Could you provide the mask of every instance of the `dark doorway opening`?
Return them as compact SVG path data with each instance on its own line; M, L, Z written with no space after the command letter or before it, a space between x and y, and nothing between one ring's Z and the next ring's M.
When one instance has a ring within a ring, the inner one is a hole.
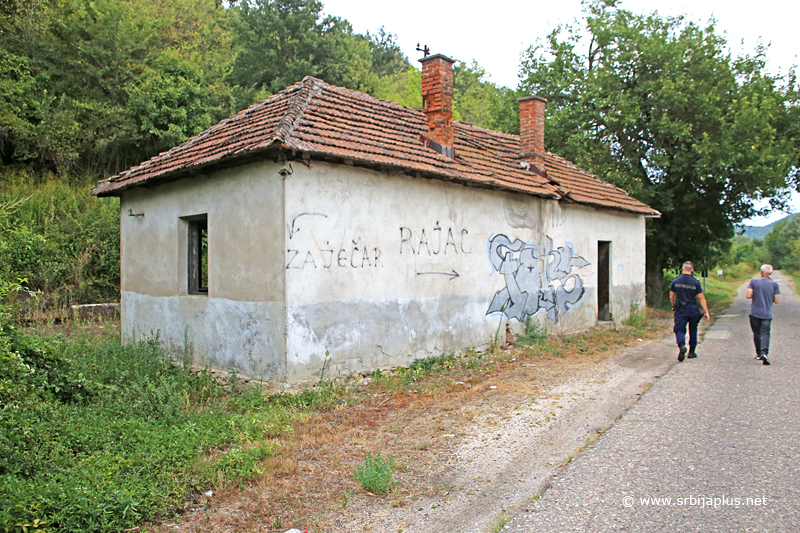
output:
M597 260L598 270L597 288L598 308L598 321L610 321L612 317L610 309L610 255L611 241L598 241L598 256Z

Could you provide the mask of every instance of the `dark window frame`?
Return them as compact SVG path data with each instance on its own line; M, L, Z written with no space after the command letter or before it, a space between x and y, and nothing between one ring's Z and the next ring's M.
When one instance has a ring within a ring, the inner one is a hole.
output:
M203 215L187 221L188 225L187 247L188 253L187 261L188 269L188 293L196 295L208 295L208 285L207 274L205 281L203 276L204 266L206 273L208 268L208 224L207 215ZM206 243L205 254L203 247L203 237L206 237Z

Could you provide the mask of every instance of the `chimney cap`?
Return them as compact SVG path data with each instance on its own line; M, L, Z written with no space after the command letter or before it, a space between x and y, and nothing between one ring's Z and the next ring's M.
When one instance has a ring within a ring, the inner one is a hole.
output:
M528 96L520 98L518 98L518 102L528 101L529 100L538 100L547 103L547 99L543 97L536 95L531 95L533 96Z
M546 104L548 99L543 96L539 96L533 95L535 96L524 96L521 98L517 98L517 102L525 102L529 100L539 100L545 103Z
M435 55L430 55L420 59L418 60L423 63L434 59L438 59L440 58L445 60L451 63L451 64L456 62L456 60L454 60L448 57L441 54L433 54Z

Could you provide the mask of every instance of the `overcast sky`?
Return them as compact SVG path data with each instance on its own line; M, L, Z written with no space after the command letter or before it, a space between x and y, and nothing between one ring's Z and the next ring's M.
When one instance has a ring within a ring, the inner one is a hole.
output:
M485 69L495 83L516 88L520 53L545 36L558 24L572 22L581 17L581 0L562 0L558 2L537 0L521 0L467 3L450 0L405 0L401 2L377 2L373 0L322 0L327 14L346 18L358 33L368 32L375 33L382 25L389 32L397 35L399 44L412 63L423 56L416 48L417 43L428 46L432 53L440 53L460 61L469 62L474 59ZM716 21L717 33L726 37L732 54L752 53L760 39L770 46L767 54L769 70L773 73L786 73L792 65L798 63L798 21L800 17L800 1L775 2L771 0L750 4L728 0L674 0L658 2L650 0L623 0L619 6L637 13L659 12L663 16L684 15L690 20L704 24L713 16ZM750 222L756 225L766 224L785 215L777 214L765 220L761 219ZM794 211L800 211L800 196L795 194Z

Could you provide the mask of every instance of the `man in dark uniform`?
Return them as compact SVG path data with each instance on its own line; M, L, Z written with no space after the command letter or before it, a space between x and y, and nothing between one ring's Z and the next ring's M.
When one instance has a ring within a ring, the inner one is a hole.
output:
M688 359L697 357L696 353L697 339L697 327L702 315L698 306L698 299L705 313L706 322L711 320L701 283L691 275L694 270L692 262L688 261L682 265L682 274L673 280L670 287L670 299L674 313L674 331L679 349L678 361L682 362L687 356L687 349L685 341L687 323L689 327L689 338Z

